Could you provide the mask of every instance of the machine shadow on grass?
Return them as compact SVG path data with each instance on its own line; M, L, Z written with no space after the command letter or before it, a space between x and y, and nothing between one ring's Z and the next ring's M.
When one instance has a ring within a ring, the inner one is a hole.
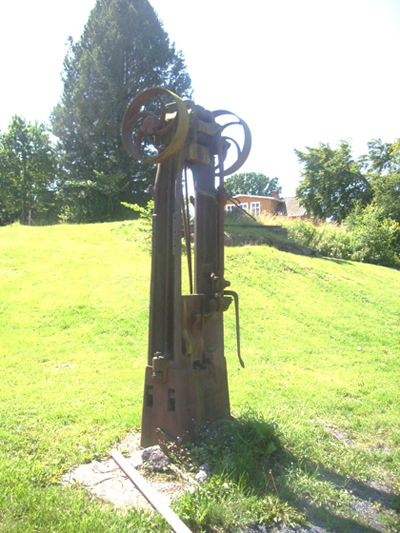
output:
M352 480L311 461L300 460L284 447L278 436L276 425L266 421L257 413L249 408L243 415L198 428L197 437L193 441L182 438L168 450L171 459L187 470L205 469L211 481L214 476L226 485L230 484L234 487L231 492L233 499L235 490L239 492L234 502L230 502L228 496L224 503L240 506L240 495L245 494L259 501L260 506L276 505L269 517L280 519L283 526L270 529L266 525L250 531L279 532L357 533L393 532L398 530L400 498L391 492L389 487L376 487L363 482ZM216 499L221 498L220 491L210 495ZM263 516L259 513L257 521L263 521ZM265 523L271 522L265 518Z
M301 460L280 446L273 460L272 470L276 476L276 484L280 497L296 507L300 512L306 516L307 523L317 527L317 532L357 533L396 532L400 526L400 497L387 486L378 487L368 483L351 479L323 466L319 463ZM301 532L314 531L314 529L303 528ZM296 478L300 480L296 484Z

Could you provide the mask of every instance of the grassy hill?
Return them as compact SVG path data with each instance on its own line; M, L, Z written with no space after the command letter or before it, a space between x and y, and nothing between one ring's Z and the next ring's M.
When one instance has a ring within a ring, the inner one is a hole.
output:
M70 466L104 456L127 432L140 427L143 379L146 357L150 256L145 225L140 222L74 226L32 227L15 226L0 228L0 531L36 532L150 531L147 519L133 511L124 516L89 498L83 490L62 488L57 481ZM226 248L226 277L240 296L242 352L247 367L240 371L235 352L234 311L225 313L226 343L232 411L239 417L249 406L267 421L274 422L280 449L272 466L281 501L342 531L399 531L398 496L400 489L400 272L371 265L294 255L261 245ZM374 526L358 501L376 499ZM353 497L347 488L354 483Z

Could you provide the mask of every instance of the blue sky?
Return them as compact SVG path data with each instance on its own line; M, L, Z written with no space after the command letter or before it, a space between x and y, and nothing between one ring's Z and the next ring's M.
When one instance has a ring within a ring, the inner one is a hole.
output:
M229 109L249 123L253 138L252 152L242 171L262 172L270 177L278 176L285 195L293 195L300 179L300 168L293 150L328 142L334 147L341 139L351 139L356 156L366 152L368 140L380 137L388 143L400 137L400 0L226 0L203 0L197 3L186 0L150 0L176 47L183 52L193 84L195 102L209 109ZM28 120L46 122L52 109L59 100L62 89L60 78L68 35L78 39L96 0L70 0L66 2L50 0L21 0L17 2L2 2L0 9L1 84L0 130L5 130L13 114L18 113Z

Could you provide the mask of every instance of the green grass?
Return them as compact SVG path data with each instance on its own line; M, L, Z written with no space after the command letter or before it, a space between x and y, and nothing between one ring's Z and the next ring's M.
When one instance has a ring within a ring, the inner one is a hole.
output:
M151 531L151 523L158 520L156 530L163 531L160 519L133 511L124 515L95 500L84 491L59 486L58 479L70 466L104 456L127 432L140 426L143 381L146 358L150 258L147 233L142 221L135 222L73 226L34 227L10 226L0 230L0 532L39 532ZM270 462L280 501L271 482L262 497L250 491L247 480L236 480L230 499L241 494L251 510L262 504L264 517L291 516L287 506L336 526L338 531L356 531L354 524L366 524L366 517L355 513L349 486L355 495L383 485L393 495L394 509L400 485L400 272L391 269L364 264L291 255L263 245L226 248L226 276L240 295L242 354L247 367L240 371L235 352L234 313L229 311L225 314L226 342L232 410L240 419L246 404L253 406L261 418L276 425L274 436L278 445ZM379 510L387 531L398 531L400 527L396 511ZM181 504L182 517L189 516L194 503L189 495ZM227 505L216 478L212 491L224 509ZM198 518L191 527L210 532L216 526L212 521L201 525ZM239 525L235 516L218 530L232 530Z

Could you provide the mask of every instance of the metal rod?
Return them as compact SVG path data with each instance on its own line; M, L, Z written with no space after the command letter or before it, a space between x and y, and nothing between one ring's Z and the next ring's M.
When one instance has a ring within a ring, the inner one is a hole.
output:
M224 278L224 240L225 236L224 231L224 225L225 209L226 199L224 185L224 165L222 141L221 135L219 135L218 142L218 147L219 177L219 186L218 188L219 194L217 195L218 201L217 229L218 233L218 274L222 280Z
M114 449L111 454L113 459L124 472L135 486L143 495L153 508L159 512L165 519L171 527L174 533L192 533L189 529L172 510L160 497L160 496L147 482L140 474L122 455L118 450Z
M192 263L192 257L190 239L190 226L189 203L188 191L187 174L187 168L185 165L184 172L185 194L185 198L182 205L183 212L184 226L185 238L186 248L188 267L189 285L190 289L190 294L193 294L193 286ZM186 204L186 212L185 209L185 202Z
M258 222L256 218L247 211L243 209L240 205L238 200L237 200L231 196L229 196L229 200L233 202L235 206L236 207L240 209L247 215L255 221Z
M224 290L223 293L224 295L231 296L234 298L235 306L236 328L237 348L237 352L239 361L242 368L245 368L245 365L241 357L240 342L240 333L239 310L239 298L238 294L234 291L230 290Z

